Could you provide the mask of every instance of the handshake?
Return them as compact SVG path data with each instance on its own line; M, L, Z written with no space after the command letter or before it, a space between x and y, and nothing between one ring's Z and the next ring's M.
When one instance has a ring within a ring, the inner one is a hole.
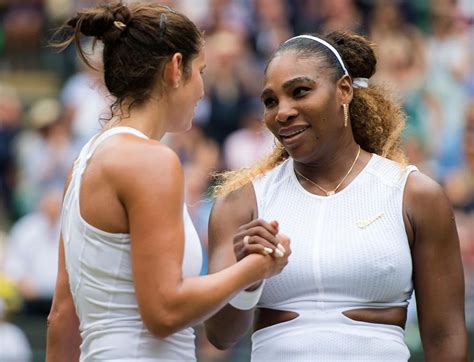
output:
M285 235L279 232L279 224L275 220L268 222L261 219L254 219L250 223L242 225L234 236L233 243L235 258L239 261L252 254L260 254L266 257L262 265L267 263L270 269L266 278L277 274L281 272L288 262L288 258L291 254L290 239Z

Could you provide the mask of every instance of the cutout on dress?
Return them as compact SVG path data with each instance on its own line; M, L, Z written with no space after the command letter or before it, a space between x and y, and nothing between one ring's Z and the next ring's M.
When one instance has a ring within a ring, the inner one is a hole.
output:
M383 324L392 325L400 327L404 329L406 321L407 313L406 308L402 307L394 307L390 308L365 308L353 309L342 312L343 315L352 320L361 322L379 324Z

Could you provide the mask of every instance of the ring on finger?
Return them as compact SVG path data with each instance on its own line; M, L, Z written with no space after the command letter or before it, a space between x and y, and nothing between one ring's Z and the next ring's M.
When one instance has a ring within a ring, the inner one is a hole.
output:
M243 240L244 245L248 245L249 243L249 238L250 238L248 235L244 237Z

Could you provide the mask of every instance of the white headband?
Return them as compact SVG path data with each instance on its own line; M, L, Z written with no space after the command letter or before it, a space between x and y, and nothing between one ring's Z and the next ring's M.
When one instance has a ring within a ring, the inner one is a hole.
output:
M309 35L300 35L289 39L284 43L286 43L294 39L303 38L309 39L317 42L325 46L335 55L339 62L344 72L344 74L350 76L350 75L340 55L336 49L330 44L326 41L317 37ZM368 88L368 78L353 78L353 88Z

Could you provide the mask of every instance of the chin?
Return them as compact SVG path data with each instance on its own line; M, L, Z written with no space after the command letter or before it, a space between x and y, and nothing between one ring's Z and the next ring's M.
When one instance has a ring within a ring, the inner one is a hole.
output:
M193 120L192 118L188 121L187 121L183 127L183 132L187 131L191 129L193 124Z
M310 162L313 158L311 153L306 150L300 149L290 149L286 148L287 152L292 159L300 163L306 163Z

